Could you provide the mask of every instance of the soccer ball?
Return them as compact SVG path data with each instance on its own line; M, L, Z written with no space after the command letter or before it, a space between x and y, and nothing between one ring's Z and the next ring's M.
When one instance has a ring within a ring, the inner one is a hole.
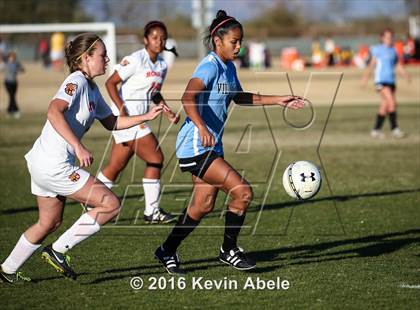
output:
M290 164L285 170L283 176L283 185L285 190L290 197L297 199L302 200L311 198L317 194L321 186L322 181L321 174L318 168L313 163L306 161L298 161Z

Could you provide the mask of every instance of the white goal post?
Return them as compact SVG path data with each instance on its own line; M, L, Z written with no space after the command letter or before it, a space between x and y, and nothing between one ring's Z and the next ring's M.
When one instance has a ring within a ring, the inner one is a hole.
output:
M35 24L0 24L0 33L35 33L68 32L100 32L105 34L101 36L105 44L110 61L108 68L114 68L116 61L116 36L114 23L110 22L106 22L102 23L57 23Z

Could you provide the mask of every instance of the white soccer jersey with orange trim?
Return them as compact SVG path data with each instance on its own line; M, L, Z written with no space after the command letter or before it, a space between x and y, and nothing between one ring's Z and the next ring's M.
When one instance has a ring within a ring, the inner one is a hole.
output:
M70 128L79 140L80 140L90 127L95 119L103 119L109 116L112 112L109 106L107 105L99 91L98 87L93 83L89 83L81 71L76 71L68 76L62 84L53 99L60 99L68 102L68 108L63 114ZM47 120L39 137L35 142L31 150L25 156L26 160L33 166L43 167L47 170L53 169L65 163L74 165L75 161L75 152L73 148L54 128L48 119Z
M147 113L148 111L151 98L155 92L159 91L164 81L167 71L167 66L164 60L159 55L155 63L151 62L148 52L144 48L135 52L128 56L124 57L120 64L115 67L122 81L122 85L120 89L120 97L123 99L126 110L129 115L141 115ZM119 115L119 112L114 103L112 108L114 114Z

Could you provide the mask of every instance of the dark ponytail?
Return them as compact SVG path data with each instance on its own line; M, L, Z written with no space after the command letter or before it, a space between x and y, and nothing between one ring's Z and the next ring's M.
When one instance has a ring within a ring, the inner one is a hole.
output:
M241 36L243 37L243 28L240 22L233 17L227 15L227 13L223 10L218 10L216 17L212 22L208 29L208 34L204 37L203 41L204 45L208 47L209 49L213 50L215 49L214 38L216 36L222 39L229 31L235 28L239 28L241 32Z
M81 59L83 54L86 53L89 55L92 55L96 48L95 46L98 41L102 41L99 36L93 33L82 33L76 37L68 43L65 49L65 55L67 64L71 73L72 73L80 69Z

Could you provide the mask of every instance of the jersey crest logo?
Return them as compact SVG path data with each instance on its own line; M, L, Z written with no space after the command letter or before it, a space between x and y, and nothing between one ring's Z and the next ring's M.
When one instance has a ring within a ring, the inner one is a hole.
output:
M76 85L78 84L71 83L67 83L65 89L65 93L71 96L73 96L73 95L76 91L78 86Z
M80 175L76 172L73 172L69 177L69 178L72 182L76 182L80 179Z
M125 66L129 64L129 61L125 59L123 59L120 64L121 66Z

